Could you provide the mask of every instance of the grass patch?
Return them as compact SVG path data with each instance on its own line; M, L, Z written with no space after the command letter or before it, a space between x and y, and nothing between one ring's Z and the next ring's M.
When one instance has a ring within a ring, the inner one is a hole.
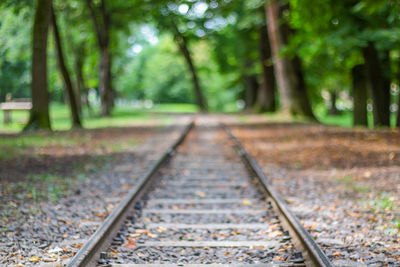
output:
M345 187L350 190L361 193L370 191L370 187L361 185L359 185L355 182L354 181L354 177L353 177L349 175L344 177L334 179L337 181L337 182L345 184Z
M121 127L146 122L155 119L162 124L167 124L172 122L173 118L162 114L167 112L178 113L194 113L198 111L197 107L192 104L159 104L150 109L141 109L126 107L116 107L113 111L111 117L99 117L95 115L89 115L87 110L84 109L82 119L84 128L95 129L93 128ZM50 107L50 113L52 129L57 131L68 130L71 128L70 112L67 105L56 103L52 103ZM29 112L25 111L11 111L12 123L5 125L3 122L3 112L0 112L0 132L17 132L22 130L29 118ZM94 113L99 115L99 110L95 108ZM150 113L156 112L161 114L156 115Z
M199 109L197 105L191 104L186 104L173 103L169 104L157 104L151 109L148 110L152 112L169 113L195 113L199 111Z
M353 177L349 175L347 176L339 178L336 178L335 180L341 183L347 183L345 184L353 182Z
M112 158L109 156L101 156L90 159L88 162L77 162L70 165L71 173L66 176L62 176L54 173L32 174L26 177L23 181L19 182L3 183L1 189L3 195L12 195L15 199L20 200L30 199L34 201L48 201L57 202L62 198L68 196L72 191L71 189L75 188L78 182L86 180L89 176L93 177L98 175L102 172L109 170L111 167Z
M345 111L338 115L332 115L326 114L326 112L317 113L316 115L318 119L322 124L338 126L345 127L353 127L353 115L352 111ZM368 119L368 127L372 129L373 127L374 129L373 122L373 113L369 111L367 115ZM393 112L392 111L390 118L390 123L391 127L395 127L396 125L396 118L397 114Z
M11 194L15 195L17 199L31 199L35 201L45 200L49 200L53 202L57 202L62 197L68 194L68 189L75 179L71 178L67 178L52 174L43 174L39 175L32 175L28 176L27 181L9 184L4 187L5 194Z
M346 127L352 127L353 125L353 117L352 113L348 112L346 112L339 115L334 115L336 116L330 115L326 115L328 114L317 116L319 121L324 124L328 125L332 125Z
M373 200L372 199L369 203L373 211L380 210L393 210L397 207L393 196L392 196L386 192L381 192L377 195L379 196Z
M306 118L308 117L298 116L293 116L289 114L285 113L277 112L276 113L268 112L269 113L264 113L268 120L268 121L275 122L298 122L302 123L306 122L310 122L310 119Z
M139 145L141 143L137 140L133 139L127 139L129 140L114 142L116 141L103 141L100 146L105 148L107 151L115 153L115 152L119 152L124 151L127 147L131 147Z
M29 133L21 135L17 137L6 138L2 138L0 144L0 160L5 160L14 158L25 154L27 150L34 148L43 148L49 146L57 146L61 147L76 146L81 143L87 141L87 137L84 135L79 135L63 136L56 133L39 132L37 133Z
M390 194L391 193L384 192L380 192L374 199L369 201L368 205L371 209L372 212L386 211L387 212L397 211L397 213L400 209L400 208L396 202L395 197ZM391 235L395 235L399 233L400 231L400 217L396 217L391 220L387 226L383 227L384 230L386 234Z

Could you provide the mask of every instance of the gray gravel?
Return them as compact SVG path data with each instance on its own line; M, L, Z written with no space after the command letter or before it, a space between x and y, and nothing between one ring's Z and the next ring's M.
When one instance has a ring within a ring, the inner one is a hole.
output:
M121 199L135 183L137 179L145 173L151 163L158 158L179 134L182 126L166 128L149 137L146 142L138 146L133 146L110 159L109 167L103 172L89 171L86 178L71 189L70 193L56 202L38 202L28 201L20 202L10 199L2 199L2 214L14 214L8 221L7 225L1 225L3 231L0 232L0 266L6 266L15 265L28 266L47 263L53 265L68 261L90 237L101 223L111 212ZM93 165L90 169L95 169L99 167Z
M365 192L359 191L355 188L349 188L346 184L338 182L335 178L337 174L336 171L305 172L295 171L289 171L271 166L265 166L264 169L273 184L285 198L291 209L315 238L317 243L321 246L326 254L332 261L335 266L400 266L400 232L394 228L394 233L386 230L388 218L396 218L396 211L390 210L374 213L369 206L369 199L365 197ZM377 199L373 191L369 193L372 199Z

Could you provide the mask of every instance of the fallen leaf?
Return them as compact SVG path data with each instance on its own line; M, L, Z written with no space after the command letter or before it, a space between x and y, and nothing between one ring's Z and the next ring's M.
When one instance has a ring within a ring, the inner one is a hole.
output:
M56 219L60 222L66 223L67 225L67 220L63 218L60 217Z
M147 236L149 236L151 238L156 238L159 237L155 234L153 234L149 232L148 231Z
M17 204L15 202L11 201L7 203L9 204L9 205L13 207L17 208Z
M31 262L36 262L40 260L40 258L36 256L32 257L28 260Z
M279 256L275 256L274 259L275 260L284 261L285 259L283 257Z
M369 220L375 222L379 221L378 220L377 218L371 215L371 216L368 217Z
M268 238L274 238L280 236L282 236L282 232L280 231L275 231L273 232L272 232L268 234Z
M162 232L164 232L168 229L164 227L160 227L156 229L158 230L157 231L161 233Z
M130 240L129 239L125 246L127 249L131 249L137 247L137 244L134 242Z
M46 262L55 262L58 260L55 258L44 258L43 261Z
M142 235L141 233L136 233L134 234L132 233L128 235L131 237L138 237Z
M110 253L113 255L117 255L118 253L118 251L112 248L110 248L111 253L110 251Z
M246 206L251 204L251 202L247 200L244 200L242 203L242 205Z

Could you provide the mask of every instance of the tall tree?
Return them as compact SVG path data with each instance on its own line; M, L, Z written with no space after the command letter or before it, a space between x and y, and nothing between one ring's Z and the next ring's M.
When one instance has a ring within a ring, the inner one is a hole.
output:
M180 50L186 61L189 69L192 76L193 86L194 91L197 105L198 105L201 111L206 112L207 110L207 104L203 94L196 68L193 61L188 45L188 43L187 39L179 30L177 26L173 21L171 24L173 29L174 35L174 37L178 45Z
M363 54L365 62L367 73L367 79L370 85L372 93L373 102L374 124L376 126L390 126L390 80L385 76L383 63L379 56L379 53L375 46L374 42L368 42L368 44L363 50Z
M367 113L367 87L368 85L366 81L365 68L365 64L360 64L353 67L352 71L353 85L353 125L357 125L368 126Z
M257 99L257 95L259 90L259 85L257 77L257 75L253 73L244 73L243 81L244 83L244 92L245 106L246 110L251 111L256 103ZM252 63L247 60L246 61L248 62L245 62L245 66L247 66L248 67L244 69L251 69L252 67Z
M338 92L337 89L333 89L329 92L330 96L330 108L328 114L331 115L339 115L340 112L337 107Z
M396 127L400 128L400 93L398 96L398 105L397 116ZM398 64L398 72L397 74L398 82L400 85L400 58L397 64Z
M100 51L99 76L99 89L101 96L101 116L110 116L113 105L114 98L112 86L111 68L112 66L112 57L110 49L110 41L111 19L111 13L108 9L106 5L106 0L101 0L98 5L92 0L85 0L90 13L95 31L96 33L97 41Z
M259 57L257 54L257 48L258 43L256 38L259 37L257 33L257 28L252 25L247 26L249 27L237 30L240 35L237 41L243 47L238 52L239 61L237 62L243 66L239 66L239 70L242 74L242 79L244 90L243 95L245 103L245 109L248 111L253 111L255 107L257 101L257 97L260 85L258 77L257 69L259 62Z
M276 110L275 89L275 85L274 70L271 58L271 51L269 43L268 33L266 24L260 27L260 38L259 49L260 59L262 66L262 82L258 92L256 107L257 110L261 112L271 112Z
M266 0L267 23L270 43L274 64L275 75L280 93L281 107L283 112L306 116L315 119L314 115L313 115L306 88L300 59L296 56L290 58L286 55L282 55L282 48L288 44L290 32L290 29L286 22L282 21L282 14L286 11L288 11L288 5L281 5L281 1L270 0Z
M68 69L65 62L61 38L57 23L56 15L54 11L54 7L52 5L51 10L51 21L53 28L54 37L56 46L58 63L60 71L64 80L65 88L67 92L71 113L72 119L72 123L73 127L77 128L81 128L82 126L78 105L77 100Z
M400 128L400 95L398 98L398 107L397 116L396 127Z
M85 62L86 52L86 48L84 43L79 44L81 45L75 46L73 48L75 55L74 60L74 64L76 72L76 90L81 97L82 95L82 101L81 105L83 104L87 107L89 114L92 114L92 108L89 101L89 90L86 85L85 80L84 72L83 71L83 67ZM76 99L80 100L81 98L80 96ZM82 111L82 107L81 107L81 111Z
M28 123L23 130L47 129L51 129L49 113L49 97L47 79L47 48L48 30L50 21L52 0L37 0L33 29L33 38L32 45L33 43L32 60L32 80L31 85L32 107Z

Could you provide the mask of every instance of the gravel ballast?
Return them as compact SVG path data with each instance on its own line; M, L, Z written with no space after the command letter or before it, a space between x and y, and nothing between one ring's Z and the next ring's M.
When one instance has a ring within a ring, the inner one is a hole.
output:
M146 137L142 143L129 146L107 157L107 161L99 161L109 167L104 167L95 162L88 166L95 171L85 171L84 178L79 179L68 188L68 192L58 200L53 202L44 200L38 201L16 198L12 195L6 195L2 200L1 210L2 214L3 229L0 235L0 266L28 266L42 264L47 264L51 266L62 263L67 263L95 231L101 223L112 211L122 198L135 183L137 179L143 175L149 167L170 145L179 135L182 125L161 128L146 132ZM132 138L136 138L133 133ZM114 135L110 135L111 140Z
M226 134L221 128L213 127L196 126L169 164L161 169L160 176L141 202L137 206L141 208L129 218L109 249L103 256L99 263L100 266L111 264L257 264L274 264L278 266L304 266L304 260L301 253L295 249L288 234L281 226L278 218L256 180L249 175Z

